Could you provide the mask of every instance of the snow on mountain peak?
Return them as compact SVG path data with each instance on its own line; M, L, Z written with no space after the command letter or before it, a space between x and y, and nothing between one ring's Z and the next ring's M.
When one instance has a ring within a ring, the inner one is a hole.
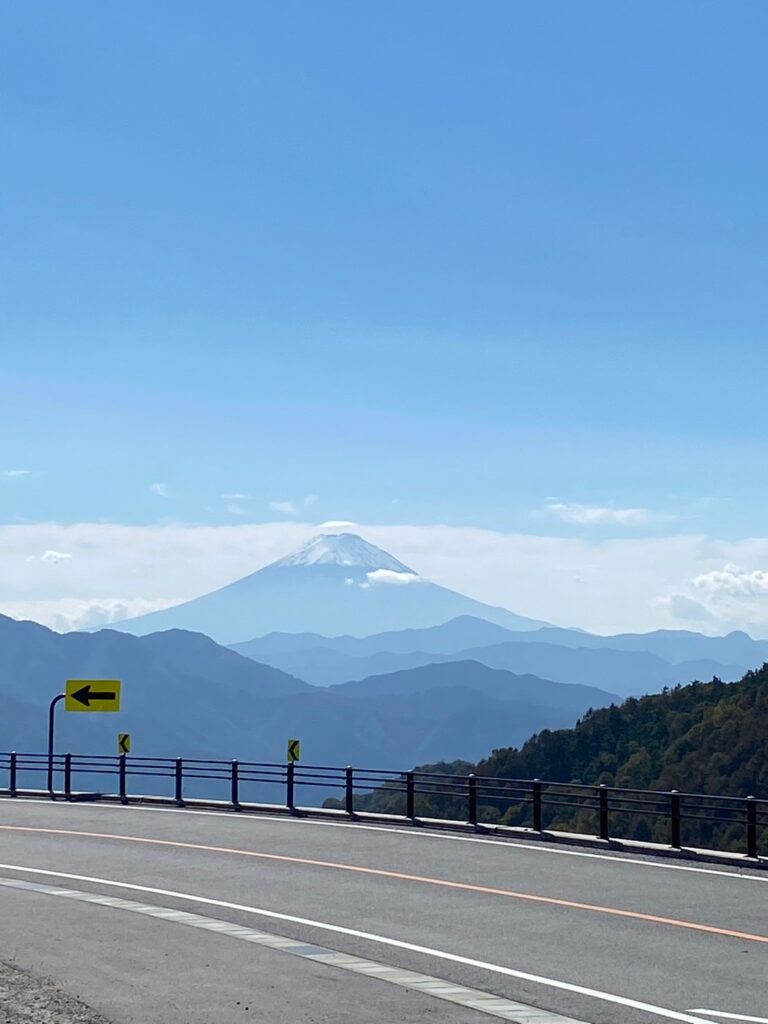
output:
M366 571L387 570L397 573L413 574L412 570L383 550L367 542L357 535L346 533L320 535L315 537L295 552L282 559L275 564L282 567L294 566L335 565L365 569Z

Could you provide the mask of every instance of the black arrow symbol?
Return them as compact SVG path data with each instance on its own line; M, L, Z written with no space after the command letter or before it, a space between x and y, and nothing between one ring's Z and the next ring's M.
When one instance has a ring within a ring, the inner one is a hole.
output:
M120 750L124 753L128 753L127 745L129 738L127 734L122 734L119 740L119 744Z
M71 694L72 699L77 701L87 707L89 707L92 700L116 700L116 693L113 691L92 691L89 683Z
M292 760L298 760L299 755L297 749L299 740L292 740L289 745L289 758Z

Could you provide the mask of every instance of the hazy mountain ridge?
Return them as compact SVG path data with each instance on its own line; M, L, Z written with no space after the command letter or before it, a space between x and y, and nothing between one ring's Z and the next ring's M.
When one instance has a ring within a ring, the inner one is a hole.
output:
M544 625L532 630L511 629L469 614L464 614L430 627L378 632L364 637L310 633L273 632L231 646L240 652L256 658L261 654L292 653L311 648L324 647L352 656L362 656L383 652L421 652L446 654L507 642L548 643L571 648L605 648L652 653L671 664L703 658L724 663L758 665L768 658L768 640L754 639L742 631L735 631L723 636L712 636L685 630L659 630L643 633L600 635L579 630Z
M758 666L768 659L768 640L754 639L742 631L734 631L722 636L711 636L687 630L657 630L646 633L630 633L610 635L602 635L545 626L530 633L518 632L509 639L532 640L538 642L552 642L562 646L595 648L607 646L617 650L644 651L657 655L672 664L699 659L713 659L722 663L744 664L748 667Z
M448 662L441 665L431 664L331 686L330 692L365 698L376 696L402 694L410 695L458 686L470 689L497 699L511 699L566 709L578 715L587 708L604 706L621 700L618 696L595 687L551 681L529 674L521 675L490 667L469 659Z
M84 753L114 753L117 732L131 732L134 755L239 758L244 760L283 761L288 737L301 737L305 762L407 767L421 759L479 757L487 748L522 741L534 730L571 724L594 703L611 701L611 695L491 670L479 665L456 666L431 680L429 686L405 685L400 675L375 683L378 693L371 697L314 687L277 669L247 659L199 634L175 630L139 638L112 630L60 635L40 625L0 617L0 749L44 750L48 703L69 678L120 678L123 683L123 711L115 715L58 713L57 750ZM482 679L493 674L497 685L489 688Z
M647 646L678 654L692 653L690 660L669 661L651 650L642 650L643 634L608 637L550 628L529 632L511 631L497 625L465 615L436 627L382 633L363 638L345 636L329 638L311 634L273 634L232 647L240 653L257 658L320 686L428 665L468 659L521 674L527 673L560 682L580 683L627 696L657 691L665 687L716 676L730 682L741 677L748 669L768 657L768 643L753 640L743 633L717 639L684 631L680 637L664 632L647 634ZM735 663L721 661L712 656L696 656L699 651L739 653L745 660ZM562 638L577 639L578 643L555 643ZM463 646L471 640L480 640L482 646Z
M261 654L297 653L304 650L324 648L352 657L362 657L383 652L395 653L428 652L446 654L468 648L488 645L506 640L513 631L503 626L465 613L430 627L379 632L362 637L348 635L326 636L316 633L297 633L275 632L240 643L231 645L233 649L257 660Z

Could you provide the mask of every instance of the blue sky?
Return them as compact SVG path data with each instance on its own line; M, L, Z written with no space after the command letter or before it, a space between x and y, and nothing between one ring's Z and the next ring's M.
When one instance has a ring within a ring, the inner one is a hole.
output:
M2 354L0 452L0 475L0 522L231 523L343 517L370 524L439 524L603 540L693 532L731 541L765 535L768 220L764 118L768 8L761 2L432 3L178 2L133 5L33 0L2 6L3 141Z

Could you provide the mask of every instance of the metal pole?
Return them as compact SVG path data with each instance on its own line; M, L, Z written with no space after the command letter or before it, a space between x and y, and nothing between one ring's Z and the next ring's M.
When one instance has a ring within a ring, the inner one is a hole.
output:
M532 824L533 830L539 832L543 831L542 804L542 785L539 779L532 780Z
M234 810L241 810L239 798L239 763L237 759L232 759L230 767L231 797L231 803Z
M293 762L288 762L286 769L286 804L287 808L291 813L295 813L294 783L295 767Z
M670 845L677 849L681 848L681 798L678 790L670 790L671 820L671 840Z
M50 799L54 800L56 799L53 782L54 770L53 759L54 761L54 740L55 708L58 703L65 698L66 694L62 693L56 696L51 702L49 707L48 728L48 761L47 786Z
M468 821L470 825L477 826L477 780L475 774L472 773L467 776L468 796Z
M599 837L603 840L609 840L609 806L608 799L609 795L607 785L601 784L598 791L599 813Z
M345 806L346 812L350 817L354 816L354 789L353 766L347 766L345 770Z
M122 804L128 804L127 791L127 755L122 753L119 757L119 799Z
M747 823L747 857L755 859L758 857L757 804L754 796L748 796L746 799Z
M180 757L175 759L175 801L178 807L184 806L183 793L183 761Z
M415 778L413 772L406 772L406 817L411 820L415 820Z

